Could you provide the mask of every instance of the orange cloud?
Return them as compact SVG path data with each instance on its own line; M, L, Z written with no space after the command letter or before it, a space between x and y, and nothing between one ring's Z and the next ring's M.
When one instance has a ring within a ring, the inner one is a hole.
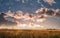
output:
M55 3L57 3L53 0L44 0L42 1L46 2L51 5Z

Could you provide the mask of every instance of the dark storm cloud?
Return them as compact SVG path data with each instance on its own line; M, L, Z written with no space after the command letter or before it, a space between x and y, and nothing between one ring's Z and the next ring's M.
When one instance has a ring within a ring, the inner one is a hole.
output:
M58 13L57 12L56 16L60 17L60 14Z
M18 11L14 14L13 12L9 11L6 13L6 16L4 16L5 18L12 17L17 20L19 20L23 19L25 21L37 21L41 22L45 19L43 19L45 15L37 15L36 13L36 15L32 13L32 14L27 13L23 14L25 13L23 12L19 10L20 11Z
M18 25L14 22L13 22L6 20L5 20L4 16L7 14L1 13L0 16L0 26L3 25L11 26L14 25Z
M22 20L21 19L25 21L32 21L36 22L34 21L38 22L42 22L47 18L45 17L54 16L60 16L59 12L60 10L60 9L56 9L48 8L39 8L41 9L37 9L34 13L29 14L31 13L27 13L23 14L25 13L19 10L14 14L14 13L9 10L9 11L4 14L7 14L3 17L7 18L10 17L14 17L12 18L17 20L14 21L18 20Z
M7 11L9 12L1 13L0 16L0 20L1 24L4 24L9 26L14 25L15 26L16 25L18 29L19 26L18 25L22 24L23 25L27 25L27 21L30 26L31 23L36 24L37 23L41 23L45 21L46 19L47 21L47 17L52 16L52 17L57 16L55 17L60 17L60 9L47 8L39 8L41 9L37 9L34 13L24 13L24 12L19 10L17 11L16 12L16 13L11 12L11 10ZM7 19L7 18L11 18L12 20ZM7 22L7 20L8 20L8 21ZM21 21L20 22L20 20L21 20ZM37 24L37 25L38 25L39 24Z
M8 24L8 25L13 24L13 25L17 23L17 24L19 24L19 20L22 20L26 22L26 21L29 21L29 22L44 22L46 20L46 17L49 17L49 16L57 16L57 17L60 17L60 12L59 11L60 11L60 9L53 9L53 8L40 8L40 9L38 9L35 12L30 14L30 13L25 13L19 10L18 11L17 10L15 14L9 10L8 12L5 13L5 15L2 14L2 15L0 14L1 16L0 16L0 20L2 20L2 21L0 21L1 23ZM6 20L6 18L11 18L11 19L14 19L9 21L9 19L8 19L8 21ZM3 18L3 16L5 17ZM11 21L13 21L12 23ZM15 23L15 22L17 22ZM1 16L2 16L2 17ZM18 21L17 21L18 20Z
M45 14L49 16L60 16L60 9L56 9L50 8L39 8L41 9L37 9L35 12L36 14L40 14L40 15L44 14L45 16Z

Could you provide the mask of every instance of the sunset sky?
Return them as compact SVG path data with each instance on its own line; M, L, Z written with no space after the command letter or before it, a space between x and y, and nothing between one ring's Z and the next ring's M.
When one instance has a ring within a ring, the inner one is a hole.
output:
M3 13L7 14L4 16L5 20L6 20L10 21L15 22L19 25L11 26L13 25L7 25L9 26L5 25L3 24L5 23L2 23L3 25L0 25L0 29L2 28L6 28L10 29L8 28L17 29L15 28L19 29L22 28L26 29L27 27L27 29L31 28L34 29L32 28L37 29L37 28L42 29L50 29L48 28L55 29L60 29L60 0L0 0L0 14ZM20 26L20 24L22 25L24 26ZM1 16L0 18L1 19ZM1 22L2 22L3 21L1 21ZM7 21L5 21L5 22L6 22ZM30 25L32 26L29 26ZM40 26L40 27L39 28L39 26Z

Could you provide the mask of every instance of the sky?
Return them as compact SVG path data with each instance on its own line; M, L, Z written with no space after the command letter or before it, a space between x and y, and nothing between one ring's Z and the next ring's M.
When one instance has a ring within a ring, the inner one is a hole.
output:
M3 19L4 21L3 22L1 21L2 25L0 25L1 27L0 27L0 30L1 28L3 29L3 28L7 28L7 29L21 29L22 28L22 29L60 29L60 0L0 0L0 14L3 13L7 15L4 15L4 19ZM1 17L1 15L0 15L0 21L2 17ZM17 23L17 25L15 25L15 22ZM3 25L7 23L8 25ZM14 23L14 25L11 22L13 22ZM9 24L12 24L12 25L9 25ZM5 23L5 22L7 22ZM9 23L8 22L9 22ZM22 26L23 25L23 26Z

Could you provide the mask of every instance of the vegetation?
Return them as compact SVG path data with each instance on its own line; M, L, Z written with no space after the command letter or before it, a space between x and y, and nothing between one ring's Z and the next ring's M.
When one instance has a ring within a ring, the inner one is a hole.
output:
M60 38L60 30L10 30L4 29L6 30L1 29L0 32L0 38Z

